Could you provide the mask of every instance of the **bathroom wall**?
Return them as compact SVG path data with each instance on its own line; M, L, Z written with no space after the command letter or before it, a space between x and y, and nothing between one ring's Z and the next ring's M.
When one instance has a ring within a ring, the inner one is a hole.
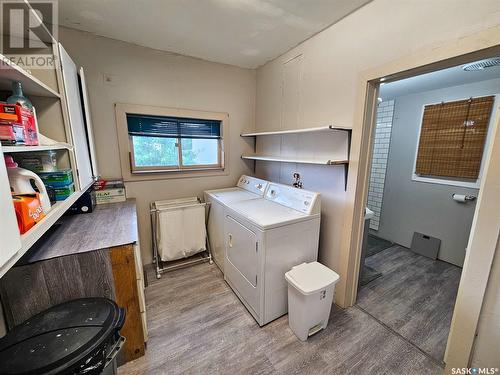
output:
M377 230L379 227L386 173L389 150L394 109L394 100L385 100L378 105L377 110L376 125L373 148L373 152L370 179L367 203L368 208L372 210L374 214L370 222L370 229Z
M144 263L151 263L149 203L154 200L191 196L201 196L204 190L234 185L241 174L253 172L240 157L241 153L251 151L253 146L239 136L242 131L254 128L255 96L255 71L201 60L142 47L66 28L60 28L59 39L77 64L85 68L88 85L97 155L98 166L103 177L118 178L122 177L118 148L115 119L114 104L118 102L221 112L229 113L229 135L225 141L229 146L229 163L226 175L217 177L175 178L177 179L133 182L126 182L127 196L137 198L141 250ZM105 83L104 75L111 77L112 83Z
M409 248L414 231L442 239L441 247L437 258L462 267L476 202L462 204L451 200L452 193L478 195L478 190L474 189L416 181L412 181L412 177L422 115L423 106L427 104L461 99L476 96L490 95L500 93L500 78L476 83L413 94L395 98L395 105L390 146L380 224L377 235Z

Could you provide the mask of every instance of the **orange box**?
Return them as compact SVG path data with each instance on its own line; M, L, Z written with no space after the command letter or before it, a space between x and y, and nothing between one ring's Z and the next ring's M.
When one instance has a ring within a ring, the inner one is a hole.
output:
M21 234L25 233L37 223L45 217L41 204L39 197L39 193L35 193L31 194L18 194L12 195L13 201L19 228Z
M36 128L36 123L34 114L32 111L17 104L0 103L0 119L6 121L10 121L15 122L23 126L24 128L25 139L24 142L27 145L39 145L38 136Z

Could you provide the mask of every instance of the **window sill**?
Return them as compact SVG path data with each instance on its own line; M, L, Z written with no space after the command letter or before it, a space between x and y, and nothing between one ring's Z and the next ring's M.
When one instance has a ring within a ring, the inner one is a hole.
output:
M411 180L415 182L419 182L444 185L467 188L478 189L480 188L480 177L475 181L465 181L450 179L434 177L426 177L414 174L413 173Z
M219 171L224 170L224 167L220 167L219 166L215 167L211 167L195 168L171 169L167 169L149 170L137 170L131 171L132 175L141 174L154 174L163 173L167 174L178 173L201 172L210 171Z

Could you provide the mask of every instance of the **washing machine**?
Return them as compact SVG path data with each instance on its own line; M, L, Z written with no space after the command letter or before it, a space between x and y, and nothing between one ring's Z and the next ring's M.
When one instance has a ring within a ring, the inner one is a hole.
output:
M242 175L235 187L204 191L204 196L205 202L210 202L210 209L207 224L208 235L213 259L224 274L224 224L225 210L228 204L240 201L256 199L262 199L269 183L270 182L250 176Z
M261 326L287 313L287 284L284 274L299 263L317 261L320 225L320 197L317 193L278 184L270 183L262 199L233 202L227 206L224 228L225 238L225 279L229 285L258 323Z

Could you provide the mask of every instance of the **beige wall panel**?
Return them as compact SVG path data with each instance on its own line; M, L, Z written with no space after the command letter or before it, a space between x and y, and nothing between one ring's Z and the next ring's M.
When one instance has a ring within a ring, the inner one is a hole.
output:
M253 142L238 136L242 131L254 129L255 100L255 71L210 62L146 48L61 27L59 35L61 42L77 64L83 66L86 71L99 170L103 177L118 178L122 177L117 139L114 103L138 104L229 113L229 128L230 137L224 141L229 143L229 174L218 177L203 177L134 182L127 183L127 196L137 198L142 258L144 263L150 263L152 258L151 253L148 205L151 201L156 200L197 195L202 196L203 190L234 185L241 174L252 172L253 163L244 161L239 157L243 153L253 152ZM106 83L104 77L109 77L112 81Z

